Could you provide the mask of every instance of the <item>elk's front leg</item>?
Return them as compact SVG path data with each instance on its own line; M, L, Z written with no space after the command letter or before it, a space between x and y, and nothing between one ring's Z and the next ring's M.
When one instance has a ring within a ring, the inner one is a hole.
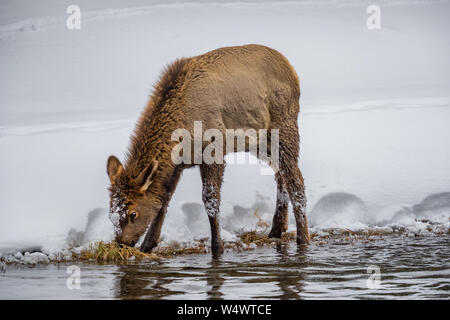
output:
M165 186L166 190L166 198L160 210L155 218L152 222L142 244L141 245L140 250L144 252L150 252L153 248L157 246L159 239L161 231L162 226L170 199L175 190L183 168L179 166L176 166L170 178L167 182Z
M211 230L211 244L212 254L214 258L219 256L224 252L223 242L221 238L219 221L220 199L220 194L225 165L217 164L208 165L204 164L199 166L202 180L202 188L203 190L202 197L206 212L209 219Z
M167 205L165 205L160 211L157 216L153 221L149 228L142 244L141 245L140 250L143 252L150 252L153 248L157 246L159 239L161 231L161 229L165 216L167 209Z

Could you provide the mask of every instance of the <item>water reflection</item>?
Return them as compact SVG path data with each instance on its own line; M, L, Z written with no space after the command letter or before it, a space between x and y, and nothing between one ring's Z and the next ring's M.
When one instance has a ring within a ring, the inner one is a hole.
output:
M33 267L15 266L9 265L0 278L0 297L15 299L101 299L108 298L131 299L259 299L263 298L284 299L434 299L450 299L450 235L421 237L390 237L367 243L328 243L324 245L311 245L307 248L297 248L294 244L269 247L248 251L227 253L219 260L212 260L209 255L186 255L155 262L136 263L127 265L76 263L81 269L82 281L81 290L67 290L66 284L67 278L66 268L75 263L40 265ZM367 268L374 265L381 269L381 289L372 289L367 286L368 277Z
M208 289L207 292L207 298L213 300L223 300L223 293L220 291L223 285L225 280L220 272L220 268L222 264L221 258L217 259L212 259L210 266L206 271L206 284Z
M280 299L331 298L415 298L424 297L449 298L449 237L428 238L389 239L371 244L338 244L322 246L297 247L293 244L279 246L275 248L262 248L251 251L235 252L227 253L220 259L213 260L209 255L194 255L182 256L157 262L132 264L119 266L114 290L116 298L125 299L256 299L261 298ZM382 273L382 290L373 290L366 287L368 265L378 265Z
M116 298L127 299L154 299L183 297L188 298L201 298L218 300L233 298L232 294L225 294L222 289L224 284L228 285L227 292L230 288L244 286L240 289L247 292L247 298L263 298L300 299L303 288L304 275L302 270L307 264L308 247L297 247L297 252L293 254L288 244L283 244L273 248L267 248L226 255L218 260L205 255L178 257L176 261L169 259L159 262L125 265L120 265L117 272L118 278L115 290ZM261 251L271 251L265 262L260 251ZM193 290L189 292L175 289L184 286L189 287ZM252 290L259 287L267 288L256 293Z

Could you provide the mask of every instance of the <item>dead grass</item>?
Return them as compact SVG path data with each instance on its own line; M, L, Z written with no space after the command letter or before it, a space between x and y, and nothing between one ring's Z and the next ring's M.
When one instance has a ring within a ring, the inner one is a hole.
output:
M207 250L203 242L200 242L199 244L194 247L188 248L176 248L172 246L168 246L160 248L155 252L158 256L165 257L169 257L169 258L177 255L188 254L200 254L207 253Z
M244 244L248 246L254 244L259 247L261 246L277 244L282 243L287 243L293 241L295 241L296 237L296 232L284 232L281 237L281 239L274 238L270 238L267 233L268 232L262 231L258 231L254 230L240 233L239 236L240 241L236 243L241 246Z
M130 247L113 241L109 243L106 243L101 241L94 244L90 245L88 249L83 250L80 254L73 254L73 259L78 260L102 263L121 262L127 262L135 260L159 260L162 258L169 258L177 255L188 254L198 254L207 253L208 251L204 243L204 240L200 240L196 246L187 248L182 248L178 245L174 244L160 248L152 253L145 253L134 247Z
M72 258L81 260L102 263L114 262L115 263L126 262L134 260L158 260L162 258L170 258L178 255L195 254L204 254L209 252L207 245L207 239L200 239L194 247L184 248L175 243L158 248L154 253L143 253L138 248L130 247L120 244L115 241L109 243L101 242L97 242ZM382 230L361 231L356 232L348 229L331 229L323 230L325 234L310 233L312 243L320 246L332 243L353 243L357 242L368 243L382 238L387 233ZM254 230L239 233L239 241L225 243L224 248L234 250L250 250L259 247L292 242L296 240L296 232L283 232L281 239L275 239L268 236L267 228L264 230L260 231ZM269 226L259 217L258 225L259 228ZM254 216L258 216L256 211ZM262 221L266 224L259 223Z
M261 246L265 244L270 244L275 241L273 240L275 239L270 238L264 233L253 230L253 231L244 232L239 235L240 241L245 244L248 245L253 243L257 245L257 246Z
M114 241L107 243L101 241L89 246L89 248L81 252L76 258L80 260L102 262L124 262L129 261L134 259L139 260L149 259L150 260L157 260L161 258L158 255L153 253L145 253L141 251L137 248L125 246Z
M199 239L193 247L185 248L177 243L168 244L158 248L154 253L143 253L138 248L130 247L119 244L115 241L108 243L102 242L98 242L74 257L76 259L101 263L114 262L126 262L134 260L158 260L162 258L170 258L178 255L195 254L204 254L209 252L208 245L209 239ZM257 247L276 245L283 243L295 242L296 238L296 232L283 232L281 239L268 238L268 229L271 226L258 215L257 208L254 213L258 220L254 231L241 232L238 236L240 240L233 242L228 242L224 244L225 249L234 250L251 250ZM345 243L349 244L360 243L369 243L381 239L385 236L393 233L382 229L355 231L347 229L334 228L323 230L319 233L311 233L310 236L312 244L321 246L336 243ZM394 230L393 234L401 234L405 231L400 229Z
M258 213L259 209L260 208L256 208L254 214L257 219L258 219L257 223L257 227L261 228L265 230L266 230L270 227L269 223L268 223L261 218Z

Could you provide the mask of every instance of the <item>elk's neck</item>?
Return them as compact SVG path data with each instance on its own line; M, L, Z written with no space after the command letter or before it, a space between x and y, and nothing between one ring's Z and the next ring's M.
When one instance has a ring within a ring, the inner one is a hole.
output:
M159 164L158 171L158 175L161 175L161 179L170 179L175 167L171 157L173 147L177 142L171 140L172 132L179 128L183 128L183 115L181 111L182 108L178 108L172 104L167 103L158 108L154 107L150 103L142 114L136 126L134 134L131 138L131 143L128 151L125 168L128 168L131 174L137 174L155 159Z

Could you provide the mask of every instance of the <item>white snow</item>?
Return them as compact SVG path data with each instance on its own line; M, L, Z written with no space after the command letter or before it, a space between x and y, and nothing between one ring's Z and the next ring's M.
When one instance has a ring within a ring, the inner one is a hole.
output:
M8 259L44 262L41 252L50 260L69 255L68 247L84 246L93 241L113 239L113 226L107 215L109 200L107 190L106 159L111 153L123 158L135 122L162 67L177 57L196 55L222 46L256 43L267 45L280 51L289 59L299 74L302 92L300 117L301 147L300 167L305 177L308 212L312 228L343 227L352 228L402 226L411 229L411 234L428 232L429 224L416 221L424 218L437 222L431 229L441 231L449 228L450 206L422 211L419 217L413 208L429 195L450 191L450 92L450 44L446 32L450 26L448 1L381 1L382 30L368 30L366 25L368 1L234 1L230 2L180 1L77 1L82 13L81 30L68 31L65 25L66 9L71 1L9 1L0 2L0 250L2 254L23 252L21 259L7 254ZM255 209L263 220L271 222L276 200L276 187L273 176L260 175L260 166L233 164L226 168L221 207L222 235L226 241L235 239L235 232L242 228L256 228ZM201 182L198 169L191 169L184 172L170 205L162 233L163 241L187 242L209 235L208 220L201 201ZM314 208L321 198L336 192L351 194L360 199L366 208L362 213L338 199L314 213ZM291 211L290 230L295 229Z

